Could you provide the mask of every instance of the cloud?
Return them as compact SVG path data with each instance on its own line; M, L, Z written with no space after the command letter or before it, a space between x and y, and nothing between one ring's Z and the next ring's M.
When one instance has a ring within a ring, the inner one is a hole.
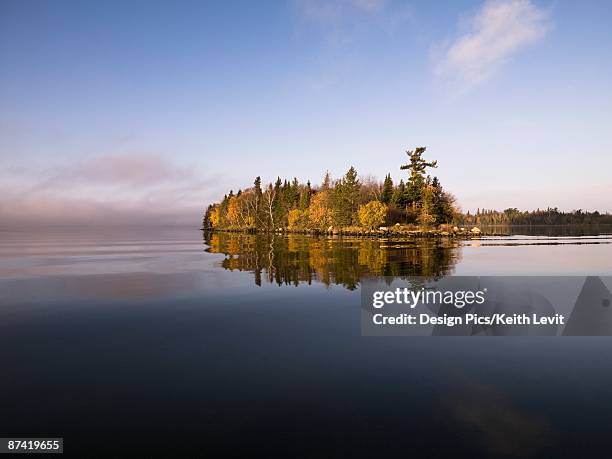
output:
M219 181L201 177L194 169L175 165L158 155L135 153L134 154L101 156L79 163L51 169L7 169L0 174L0 226L47 225L198 225L205 204L218 198L222 191L219 187Z
M435 68L437 76L450 80L464 89L468 89L486 80L496 73L515 53L543 38L549 29L548 16L546 11L536 6L529 0L499 0L485 2L481 9L472 17L468 19L468 31L449 44L439 47Z
M141 154L126 156L108 156L95 159L89 163L83 165L75 172L81 179L103 183L113 182L134 185L145 185L157 182L161 180L172 180L184 178L191 174L186 170L181 170L172 165L161 157Z

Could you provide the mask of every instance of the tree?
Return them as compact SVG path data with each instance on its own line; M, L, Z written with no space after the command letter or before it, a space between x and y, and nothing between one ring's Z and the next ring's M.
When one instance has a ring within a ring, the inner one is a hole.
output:
M329 172L330 171L326 171L321 187L321 190L329 190L331 187L331 178Z
M206 210L203 217L202 224L202 228L204 229L209 228L212 226L210 221L211 213L213 210L213 205L209 205Z
M382 183L377 180L376 178L371 175L369 175L360 178L360 182L359 197L358 204L364 204L373 200L380 200L382 192Z
M240 222L239 196L232 196L229 200L227 212L226 216L229 226L239 226Z
M254 182L254 190L255 196L253 213L254 213L255 224L258 228L262 225L265 218L263 206L263 200L262 196L263 194L261 186L261 177L257 176Z
M422 203L418 217L418 222L422 225L428 227L434 225L436 222L436 218L434 206L434 194L432 185L427 185L422 192Z
M310 205L310 200L312 192L311 185L310 181L308 181L306 185L303 189L300 195L300 199L299 208L302 210L307 210Z
M270 183L266 189L263 195L263 200L268 220L268 228L274 228L274 222L275 224L274 215L274 208L276 200L276 188Z
M325 230L334 223L334 212L330 204L331 198L329 190L323 190L323 189L312 196L310 206L308 210L308 215L311 225L316 229Z
M229 226L241 228L253 228L255 224L255 216L253 210L254 209L255 193L253 189L249 189L243 192L241 191L230 198L229 197L226 214L226 222Z
M437 167L437 161L428 162L421 157L426 150L426 147L418 147L413 150L405 151L409 157L409 163L401 166L400 170L410 170L410 174L407 185L407 193L408 203L412 203L414 205L419 205L422 198L422 194L425 183L424 179L426 170L428 167L435 168Z
M274 216L272 220L272 226L274 227L282 224L283 217L285 214L284 202L283 183L279 176L274 185L273 212Z
M391 203L396 206L401 208L405 206L407 202L406 195L406 189L403 180L400 180L398 185L394 191L391 199Z
M288 228L295 230L295 229L300 230L307 229L309 221L308 214L307 210L296 209L292 209L288 214Z
M334 188L334 209L335 223L339 226L347 226L358 223L356 217L360 188L360 183L357 177L357 172L355 168L351 166L341 181L337 182Z
M384 181L380 200L385 204L387 204L391 203L392 196L394 191L393 186L393 182L391 178L390 174L387 174Z
M455 200L453 196L443 190L437 177L434 177L431 183L433 215L435 216L437 224L450 223L453 221L455 215L454 202Z
M298 179L294 177L289 190L288 205L292 208L299 206L300 196L299 183Z
M358 215L361 226L363 226L371 229L378 227L384 223L387 213L387 206L379 201L372 201L359 207Z
M221 212L219 206L217 205L211 210L210 215L210 223L212 228L217 228L221 226Z

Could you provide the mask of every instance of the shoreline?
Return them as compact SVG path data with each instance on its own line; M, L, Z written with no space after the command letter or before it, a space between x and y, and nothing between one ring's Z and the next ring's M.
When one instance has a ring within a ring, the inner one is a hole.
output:
M370 238L446 238L477 239L481 237L482 231L476 227L469 229L465 227L457 227L441 229L437 229L396 227L381 227L375 230L347 228L331 228L327 230L295 230L284 228L279 228L275 230L219 228L207 228L201 227L200 231L207 231L212 233L217 232L249 234L297 234L315 236L344 236Z

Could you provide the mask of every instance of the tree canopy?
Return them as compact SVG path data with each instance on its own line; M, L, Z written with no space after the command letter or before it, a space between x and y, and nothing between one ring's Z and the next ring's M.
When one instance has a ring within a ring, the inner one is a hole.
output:
M275 182L262 187L261 176L255 178L253 187L244 189L235 194L231 191L219 202L208 206L204 215L203 224L204 228L255 231L274 231L280 229L299 231L326 231L331 227L344 228L357 226L375 228L383 224L410 223L428 226L450 223L455 218L454 197L442 189L438 178L427 175L428 168L437 168L437 162L424 159L425 147L420 147L406 152L410 163L400 166L399 170L410 170L406 184L402 178L395 186L391 174L387 174L382 183L371 177L359 177L357 170L352 165L340 179L334 180L327 171L319 187L313 187L309 181L303 185L295 176L292 180L277 178Z

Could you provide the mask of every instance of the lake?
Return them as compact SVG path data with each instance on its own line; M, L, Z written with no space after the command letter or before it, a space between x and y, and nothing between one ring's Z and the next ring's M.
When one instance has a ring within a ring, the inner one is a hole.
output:
M582 456L609 450L609 420L612 414L612 339L605 337L422 337L361 337L360 320L360 282L365 276L532 275L612 275L612 234L604 229L511 229L466 242L448 239L412 241L275 235L204 234L195 228L76 228L0 231L0 436L64 436L64 452L80 455L142 451L196 456L219 451L229 455L254 451L306 457L368 455L452 455L530 457Z

